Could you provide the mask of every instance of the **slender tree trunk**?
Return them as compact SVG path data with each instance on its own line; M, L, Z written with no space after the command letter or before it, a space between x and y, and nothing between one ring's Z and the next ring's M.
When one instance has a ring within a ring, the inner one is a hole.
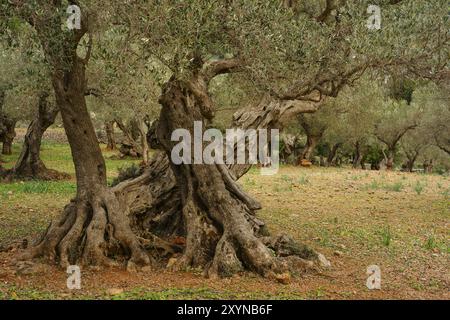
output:
M114 129L114 127L115 121L106 121L105 124L105 129L107 141L107 150L112 151L117 149L116 144Z
M363 156L361 151L361 147L359 142L358 141L355 145L355 152L353 161L352 165L354 169L358 168L360 166L362 159Z
M140 119L132 118L129 123L130 125L130 132L131 136L134 141L139 141L140 139Z
M321 138L321 136L317 136L309 135L307 137L307 142L305 147L301 155L299 163L302 160L306 160L311 161L313 153Z
M361 158L361 164L360 162L361 168L362 170L366 170L366 163L365 165L367 158L367 152L365 152Z
M335 164L335 160L338 149L340 148L342 144L341 143L338 143L334 144L330 151L330 152L327 158L327 165L330 166L334 166Z
M44 133L54 122L59 111L57 107L51 107L47 100L48 94L46 93L40 97L35 119L30 123L25 136L21 153L11 174L12 174L18 177L29 177L49 180L68 177L68 175L62 174L56 171L47 169L40 157L41 142Z
M425 160L423 164L424 172L428 174L431 174L433 171L433 160L431 159L429 160Z
M138 124L140 140L141 140L142 155L143 159L143 163L148 166L149 160L149 145L147 139L146 125L144 121L145 120L140 119L136 121L138 122Z
M16 121L11 119L8 119L4 124L6 128L6 131L3 138L2 154L7 155L11 155L12 153L12 146L14 139L16 135L15 129Z
M389 148L386 155L386 169L390 171L392 171L394 168L394 163L395 151L395 147L393 148Z
M407 169L409 172L413 172L414 170L414 166L419 154L416 152L412 153L409 153L405 156L407 156Z
M85 76L85 62L74 54L72 56L72 65L68 67L55 66L52 81L55 92L56 100L59 107L72 154L75 167L77 182L77 193L75 198L65 209L59 219L52 222L39 242L25 254L26 258L45 256L64 266L72 264L97 265L116 265L119 257L123 257L130 264L148 264L150 260L149 256L145 253L135 234L132 232L128 215L128 208L124 207L115 193L107 188L106 173L106 167L86 105L85 96L86 81Z

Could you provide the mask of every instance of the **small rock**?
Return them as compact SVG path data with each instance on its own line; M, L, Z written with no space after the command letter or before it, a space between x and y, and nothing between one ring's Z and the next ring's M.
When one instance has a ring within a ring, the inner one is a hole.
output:
M290 273L284 273L282 274L277 274L275 277L278 282L285 285L289 284L291 281L291 277Z
M173 267L177 261L179 259L174 258L170 258L168 262L166 267L169 269Z
M344 254L340 251L334 251L334 255L340 257L344 256L342 255Z
M130 261L127 264L127 271L131 273L136 273L137 271L137 267L135 263Z
M8 190L7 195L13 195L13 191L9 191Z
M123 289L115 288L110 288L112 289L108 289L107 292L108 295L115 296L122 294L124 292Z
M328 261L324 255L319 253L318 255L318 259L321 266L326 268L330 268L331 267L331 263Z

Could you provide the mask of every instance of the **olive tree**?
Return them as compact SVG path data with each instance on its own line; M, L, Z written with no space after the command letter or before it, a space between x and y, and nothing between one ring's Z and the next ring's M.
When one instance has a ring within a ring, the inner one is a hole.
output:
M275 276L290 269L308 268L312 264L305 259L317 261L317 253L287 237L271 237L255 212L262 206L241 188L236 180L249 169L249 164L240 166L175 164L169 160L174 143L171 139L173 130L182 128L192 133L195 120L202 122L204 127L214 119L215 107L209 92L210 83L219 75L237 72L265 95L254 104L237 112L234 117L234 124L243 128L273 128L279 125L281 118L304 112L313 112L328 97L335 97L346 85L355 81L371 68L383 69L392 67L423 66L421 60L434 65L434 52L444 44L433 32L447 13L446 1L427 3L413 0L402 2L380 1L384 16L383 28L375 33L367 28L367 2L333 1L307 1L308 6L297 7L291 2L237 0L233 1L131 1L118 4L95 1L77 1L83 13L81 29L61 31L61 22L66 3L59 1L34 1L27 3L12 0L0 7L6 14L19 16L33 25L51 70L50 74L57 102L72 151L77 175L77 197L65 209L59 220L52 223L38 244L29 251L29 257L48 256L63 265L79 262L86 264L111 264L122 260L131 264L149 264L153 255L181 253L173 268L202 267L209 276L229 276L242 270L251 270L265 276ZM110 19L110 24L122 25L127 29L130 40L142 53L142 59L156 59L171 76L162 86L159 101L161 108L157 130L157 137L163 151L155 156L140 176L123 182L111 189L106 186L106 169L87 109L85 97L87 82L85 71L91 56L96 24L93 15L96 9L104 14L97 19ZM185 237L185 246L172 245L175 237Z

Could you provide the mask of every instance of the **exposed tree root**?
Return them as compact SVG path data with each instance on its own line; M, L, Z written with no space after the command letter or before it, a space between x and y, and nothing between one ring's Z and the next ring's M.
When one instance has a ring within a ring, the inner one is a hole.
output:
M23 255L22 259L31 259L39 257L45 257L58 263L63 267L73 264L108 266L113 266L126 262L138 265L146 265L150 264L150 258L142 247L137 237L131 230L126 210L121 205L113 192L105 188L88 199L77 199L68 204L59 219L52 222L40 240Z
M11 182L16 180L20 180L24 181L29 180L55 181L67 180L71 178L71 175L69 174L57 171L58 170L49 169L44 166L36 170L32 170L36 173L31 173L31 170L23 172L18 172L13 169L5 170L0 170L0 179L6 182Z

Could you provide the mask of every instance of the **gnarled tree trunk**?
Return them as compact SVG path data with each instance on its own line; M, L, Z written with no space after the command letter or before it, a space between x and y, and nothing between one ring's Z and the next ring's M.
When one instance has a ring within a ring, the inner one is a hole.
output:
M304 149L303 150L299 160L306 160L311 161L313 153L319 142L321 138L321 136L309 135L307 135L307 142Z
M48 96L48 93L44 93L40 97L35 119L29 124L25 137L21 153L11 173L15 176L23 178L25 177L43 179L49 180L68 177L68 175L62 174L54 170L48 169L40 158L40 153L42 137L44 133L54 122L59 111L57 107L52 107L47 100Z
M183 220L185 224L186 246L182 257L177 260L174 268L203 267L210 276L228 276L245 269L254 271L265 276L271 276L286 271L290 264L307 265L303 258L316 259L315 253L303 246L294 246L289 238L275 239L264 237L263 225L255 215L255 210L260 209L260 204L241 189L227 166L218 164L211 165L201 164L194 165L188 164L175 165L170 161L170 166L176 180L179 191L180 206ZM173 78L165 87L161 99L162 109L157 132L159 140L168 158L170 156L175 143L171 141L171 135L174 130L184 128L193 135L195 121L200 121L204 124L213 118L212 104L207 93L207 83L199 73L187 82ZM287 258L273 255L269 247L280 253L279 247L284 247ZM292 244L291 251L285 249Z
M406 158L407 156L406 168L409 172L413 172L414 170L414 166L419 155L419 151L415 150L411 152L405 152Z
M298 117L299 123L303 129L307 137L307 141L299 159L299 164L304 160L312 161L312 156L314 151L321 139L326 129L324 125L317 126L309 120L308 120L304 114L300 114Z
M133 127L135 125L126 125L121 119L116 119L115 121L120 129L124 135L125 139L120 150L122 154L135 157L142 157L143 153L142 147L140 141L137 140L135 130Z
M116 144L114 129L114 127L115 121L106 121L105 124L105 128L107 143L107 150L112 151L117 149Z
M194 121L208 122L213 117L205 80L199 75L188 82L172 79L165 87L160 101L163 106L156 130L150 130L152 143L152 147L162 147L166 153L157 153L143 174L134 179L125 181L113 188L120 197L120 202L129 207L134 232L142 238L151 239L148 243L149 249L156 244L163 249L162 255L179 257L173 268L179 269L190 266L202 267L209 276L229 276L241 270L252 270L267 276L279 273L292 267L299 270L311 267L314 263L306 261L302 258L316 259L316 253L304 246L297 244L287 236L269 237L264 222L257 218L256 211L261 206L242 190L235 180L250 170L250 164L221 165L174 165L169 159L174 144L170 139L174 129L185 128L192 133ZM234 119L235 125L243 129L274 128L281 125L282 117L291 112L314 112L316 108L314 103L304 101L298 102L279 102L265 97L259 103L236 113Z
M363 169L365 169L365 164L364 164L367 152L366 148L363 148L363 147L359 141L355 143L355 151L352 165L354 169L357 169L359 167Z
M85 96L85 61L78 57L72 51L71 58L71 65L65 66L56 65L52 78L57 104L60 110L64 126L71 150L75 167L77 182L77 193L75 198L64 210L59 219L52 222L40 240L26 252L24 258L31 258L41 256L47 257L63 266L71 264L100 265L116 265L121 259L125 262L139 264L148 264L150 259L143 249L136 236L131 229L127 208L120 203L115 193L107 187L106 174L106 167L86 105ZM53 60L59 61L52 56Z

